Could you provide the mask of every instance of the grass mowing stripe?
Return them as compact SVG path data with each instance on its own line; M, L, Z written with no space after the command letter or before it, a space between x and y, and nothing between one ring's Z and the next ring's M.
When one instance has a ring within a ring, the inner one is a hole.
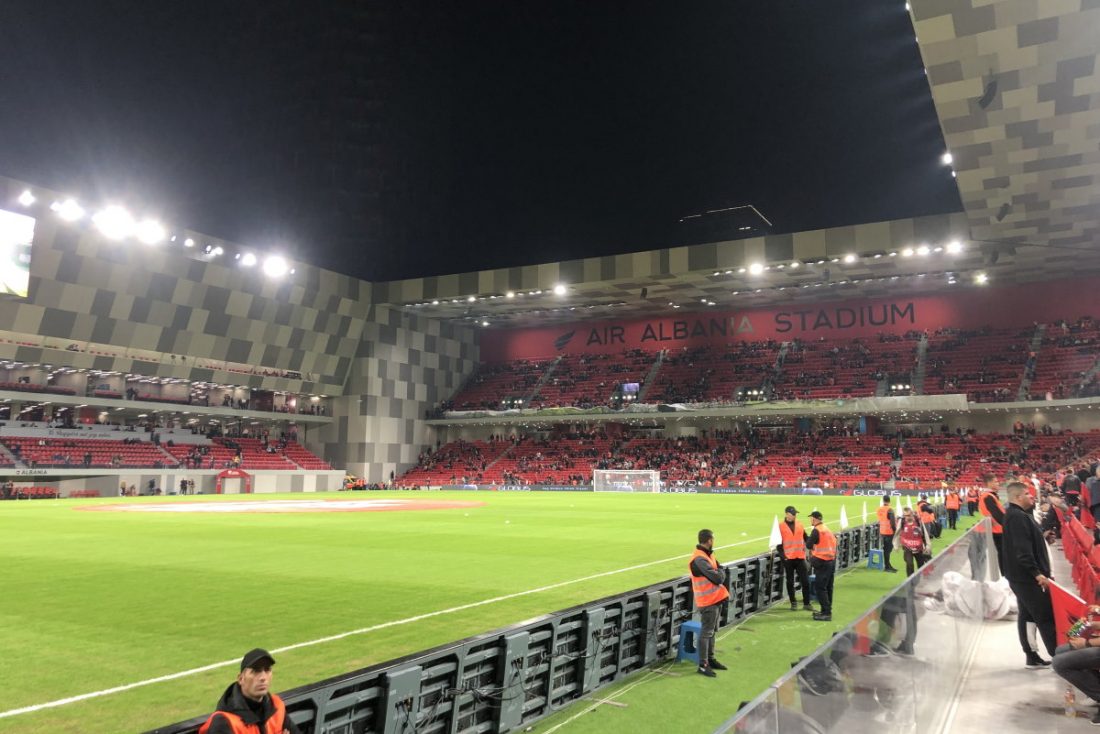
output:
M676 556L594 574L549 585L426 613L398 620L394 620L333 635L271 649L271 653L279 653L334 641L387 628L421 621L439 616L555 589L574 584L671 562L682 559L683 553ZM237 659L220 662L110 688L0 712L1 719L114 694L140 687L170 681L237 664ZM765 540L770 536L763 536L720 546L715 550L720 550Z

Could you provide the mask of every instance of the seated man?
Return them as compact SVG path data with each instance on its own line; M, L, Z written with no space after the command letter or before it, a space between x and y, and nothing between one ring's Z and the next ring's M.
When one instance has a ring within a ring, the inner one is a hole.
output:
M1080 634L1069 638L1069 643L1056 647L1052 668L1061 677L1074 686L1096 703L1100 705L1100 606L1092 605L1087 609L1087 621ZM1100 725L1100 707L1091 719L1093 724Z

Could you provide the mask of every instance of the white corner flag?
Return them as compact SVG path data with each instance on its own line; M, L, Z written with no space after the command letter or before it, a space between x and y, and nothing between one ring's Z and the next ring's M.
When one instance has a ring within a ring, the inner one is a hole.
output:
M867 504L865 500L863 503L862 513L862 517L863 521L866 521L868 515L867 508Z
M782 537L779 526L778 517L776 514L773 524L769 541L772 549L776 546L782 544Z
M845 508L843 504L840 510L839 521L839 525L841 530L847 529L849 527L849 523Z

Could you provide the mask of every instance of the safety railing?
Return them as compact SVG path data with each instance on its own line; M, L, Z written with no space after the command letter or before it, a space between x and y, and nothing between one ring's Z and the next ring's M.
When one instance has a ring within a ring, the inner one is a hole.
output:
M718 728L714 734L820 734L871 730L880 727L896 731L940 731L950 707L928 703L952 701L976 647L986 613L985 583L997 566L988 521L984 519L815 652L796 663L792 669Z
M639 669L677 653L681 624L693 616L693 596L689 577L685 576L550 614L514 626L455 642L282 693L289 713L305 734L394 734L407 731L434 733L507 732L522 728ZM778 555L772 552L728 563L730 602L723 612L720 625L735 623L785 598L783 567ZM862 563L879 540L877 525L868 524L837 532L839 569ZM202 717L153 730L159 734L193 734L206 719Z

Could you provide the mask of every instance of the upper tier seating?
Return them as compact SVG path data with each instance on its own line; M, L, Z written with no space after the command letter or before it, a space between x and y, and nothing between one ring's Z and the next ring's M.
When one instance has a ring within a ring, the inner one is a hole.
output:
M1071 323L1065 321L1047 326L1042 341L1042 346L1039 352L1034 376L1029 387L1029 394L1035 399L1044 400L1049 392L1052 399L1072 398L1079 395L1087 374L1097 363L1100 358L1100 323L1091 317L1082 317Z
M774 369L780 344L774 341L739 342L719 347L707 347L672 349L667 352L656 375L655 380L646 397L646 402L662 403L731 402L735 400L738 388L762 388Z
M87 466L99 468L176 467L178 462L152 443L138 440L135 434L130 443L119 440L60 438L6 437L1 442L23 462L32 467L77 468ZM90 454L91 463L85 464L85 454Z
M1022 329L995 330L989 328L971 331L944 329L929 337L923 390L925 394L966 393L970 402L1015 401L1029 357L1029 345L1035 329L1031 328Z
M871 339L792 341L788 347L781 370L774 382L774 396L779 399L828 399L848 397L870 397L876 395L878 382L894 375L904 375L906 380L914 365L916 353L916 341L884 337Z
M570 355L562 358L547 381L541 386L532 401L533 407L588 407L609 405L618 387L625 383L642 383L656 358L656 354L637 350L629 350L619 354L587 355Z
M451 401L454 410L500 409L505 399L522 399L531 393L536 384L553 362L552 360L538 361L519 360L502 364L480 366L461 391Z

